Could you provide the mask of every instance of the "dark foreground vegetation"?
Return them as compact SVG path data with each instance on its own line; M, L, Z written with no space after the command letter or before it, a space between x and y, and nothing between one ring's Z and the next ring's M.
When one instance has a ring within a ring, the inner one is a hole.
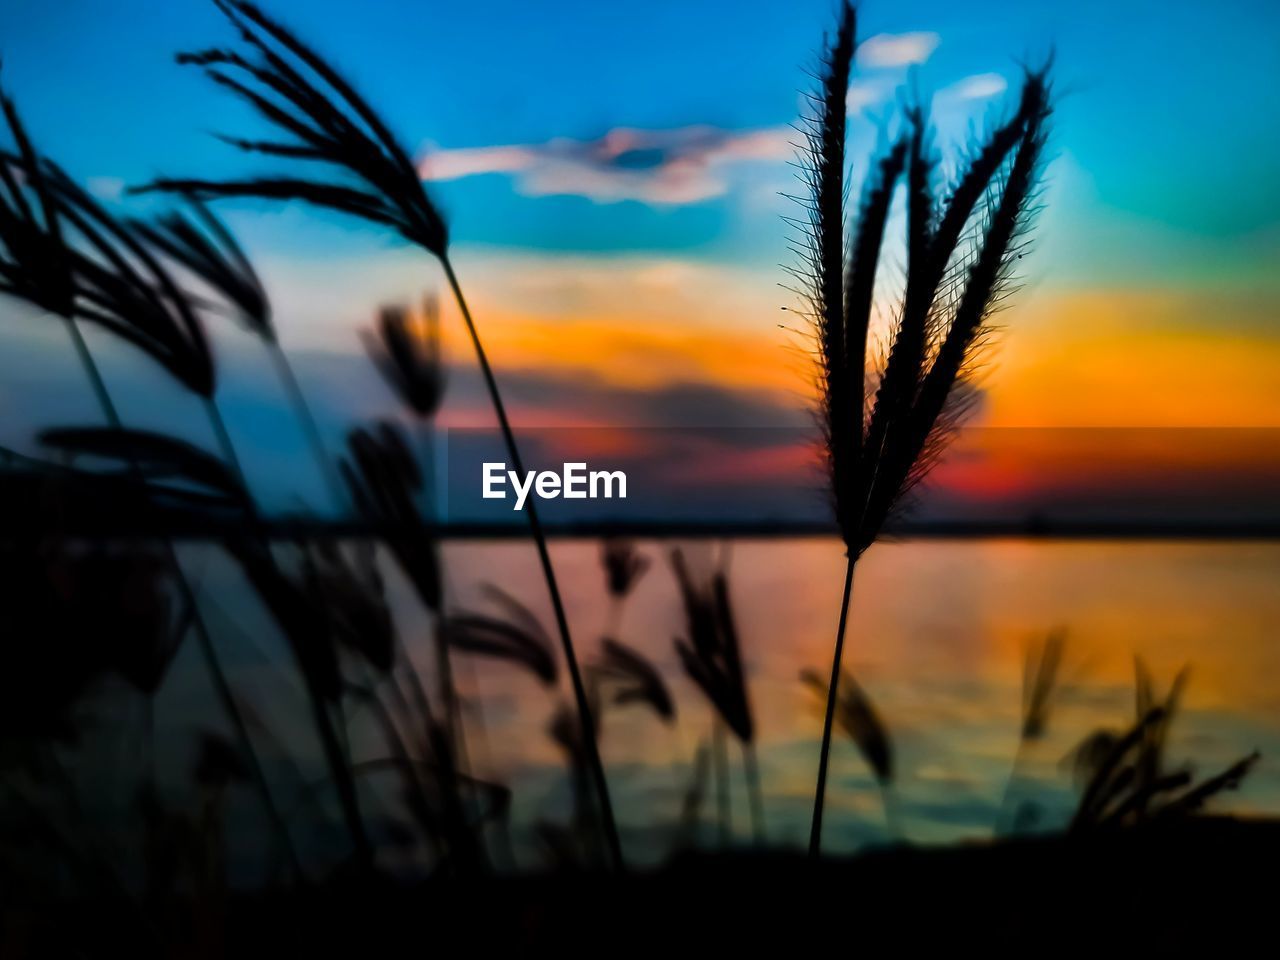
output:
M169 913L163 934L169 956L399 956L416 950L483 956L533 955L647 957L708 951L737 956L783 956L816 950L984 952L1048 955L1217 955L1269 942L1274 892L1265 875L1280 850L1280 822L1205 818L1082 838L1051 837L942 848L899 847L815 862L799 852L747 852L687 855L654 872L608 879L583 874L541 873L475 882L435 881L412 885L337 877L314 890L234 896L210 909L179 908ZM150 955L149 944L120 936L121 912L109 902L64 905L56 928L45 927L39 914L10 910L0 945L4 956L69 956Z

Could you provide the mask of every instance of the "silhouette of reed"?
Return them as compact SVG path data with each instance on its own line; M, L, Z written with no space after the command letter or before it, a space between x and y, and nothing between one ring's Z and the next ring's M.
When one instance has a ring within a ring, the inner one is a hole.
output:
M212 361L198 320L166 272L135 243L127 232L52 162L37 152L11 100L0 92L0 104L18 152L0 155L0 241L4 249L0 264L0 290L62 319L88 383L110 429L122 435L125 426L80 328L80 321L92 322L142 349L192 390L206 396L210 413L221 423L212 400ZM268 818L287 853L295 876L301 871L285 826L274 801L190 583L170 539L162 539L166 555L221 702L248 757ZM75 246L68 234L74 230L90 252ZM142 479L137 464L132 463L133 481Z
M634 704L646 705L667 724L673 722L676 715L675 703L666 684L656 666L638 652L618 641L607 638L602 643L602 658L593 668L598 682L608 693L608 702L618 707Z
M879 787L887 830L891 837L901 838L901 830L897 817L897 806L893 793L894 771L894 753L889 730L867 694L849 671L843 671L837 693L836 723L855 745ZM824 709L826 686L819 673L813 670L803 670L800 676L801 682L815 694Z
M1208 801L1222 792L1237 789L1261 757L1256 749L1213 777L1197 782L1190 767L1169 770L1165 756L1169 728L1176 716L1189 673L1185 667L1178 673L1164 698L1156 697L1151 677L1141 659L1135 659L1135 698L1136 718L1129 728L1119 731L1104 728L1091 734L1074 751L1075 772L1082 785L1080 800L1068 830L1074 834L1174 820L1198 813Z
M1012 265L1021 257L1036 198L1050 107L1047 68L1026 75L1015 115L983 138L941 199L936 194L936 160L930 148L924 109L907 109L904 132L873 168L850 237L845 232L847 94L856 44L854 7L844 2L837 30L822 58L812 116L805 118L802 169L806 217L794 222L801 231L795 275L814 329L821 400L818 415L823 430L833 508L848 556L827 698L809 846L811 855L819 854L831 736L855 564L877 538L887 518L907 505L909 496L941 455L950 432L972 399L971 373L986 344L990 317L1010 292ZM896 308L889 347L868 406L868 340L881 248L898 179L906 184L907 256L905 294Z
M721 724L735 735L740 744L749 788L753 834L756 842L764 842L765 828L762 788L755 748L755 726L749 699L739 640L730 598L727 571L723 565L714 571L707 582L699 582L691 571L683 552L678 549L671 552L671 563L679 587L688 637L676 637L675 647L685 671L706 697L715 711L716 721L713 727L713 760L719 768L722 839L727 839L729 813L727 763L721 742Z
M440 337L439 304L433 295L424 297L420 317L413 318L406 307L399 305L383 306L375 332L362 331L362 339L373 362L402 403L423 421L430 420L438 410L444 395L446 380Z
M603 636L616 638L621 627L621 616L626 599L650 566L650 559L638 551L632 541L614 536L603 541L601 548L601 561L605 574L606 587L609 598L609 608Z
M601 644L601 657L593 664L592 672L597 683L608 688L608 701L618 707L633 703L647 704L665 722L673 722L675 715L674 702L658 668L641 653L620 641L623 608L636 584L650 566L650 558L639 551L632 541L614 537L602 541L600 557L609 603Z
M1063 630L1053 630L1044 640L1029 647L1026 654L1023 679L1021 720L1018 746L997 816L997 833L1004 830L1007 818L1012 816L1011 825L1015 830L1027 819L1023 808L1009 809L1018 782L1026 753L1045 737L1054 706L1061 684L1060 675L1067 633Z
M198 199L188 198L189 217L175 209L150 221L136 220L131 222L132 228L157 254L168 258L216 292L234 319L258 336L266 347L278 377L293 407L334 505L340 515L346 512L347 505L331 458L327 453L317 423L290 362L279 341L268 295L253 265L228 228Z
M499 615L463 611L450 616L446 623L445 634L449 646L461 652L487 657L516 665L530 673L544 685L552 688L557 680L558 669L552 650L552 642L536 616L526 606L496 585L485 584L485 593L490 602L500 611Z
M229 526L223 544L278 627L304 685L312 721L352 845L357 867L366 874L375 870L375 849L360 802L359 779L372 765L353 761L344 727L346 697L373 708L391 755L386 761L403 779L406 806L438 853L441 868L470 875L485 868L473 806L484 821L491 818L503 789L471 778L460 767L447 725L441 724L414 669L402 653L370 545L355 545L351 560L336 544L300 543L292 572L280 564L253 518L250 497L224 462L183 441L138 431L83 429L47 430L40 439L48 448L121 466L101 468L106 479L140 475L152 501L164 507L192 505L242 518ZM394 516L398 496L402 505L411 501L398 470L413 460L392 438L380 444L369 435L358 436L356 466L350 467L354 496L380 504L385 516ZM417 540L407 517L394 528L393 553L409 560L408 572L424 594L439 602L433 547ZM351 680L343 665L344 652L363 664L369 676L364 685ZM396 667L402 667L411 691L407 696ZM383 691L389 691L393 706L387 707Z
M423 297L420 315L415 318L404 305L391 305L381 308L375 331L360 331L366 350L385 381L407 410L412 413L422 455L423 483L429 516L439 520L440 480L435 474L436 453L435 449L434 420L444 396L447 379L440 339L440 316L438 300L432 295Z
M437 539L415 505L422 486L422 474L401 431L387 422L372 429L356 429L349 435L349 455L339 466L357 513L387 545L424 606L433 617L436 663L444 706L444 733L462 760L466 746L443 618L443 575Z
M245 152L327 167L330 179L282 176L218 182L192 179L161 179L141 189L183 193L206 199L246 197L278 201L294 200L346 214L391 230L438 259L470 336L513 469L523 474L523 464L498 386L449 255L447 225L424 188L416 168L378 114L327 61L255 5L241 0L214 0L242 38L245 54L229 49L211 49L179 55L179 62L200 68L214 82L247 103L286 139L263 141L223 136L224 141ZM537 508L530 502L525 509L547 585L582 727L591 732L595 726ZM595 789L599 793L607 842L616 865L622 866L622 857L602 763L593 737L587 736L586 750Z

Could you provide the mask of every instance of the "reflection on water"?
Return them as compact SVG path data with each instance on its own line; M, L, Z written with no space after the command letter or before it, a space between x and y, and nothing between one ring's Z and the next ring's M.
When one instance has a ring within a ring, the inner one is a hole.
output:
M1163 688L1186 662L1192 665L1191 681L1169 745L1170 763L1193 762L1199 775L1213 774L1256 746L1264 758L1241 790L1216 802L1236 811L1280 813L1280 691L1280 648L1272 636L1280 615L1280 545L1268 543L1167 543L937 541L876 545L858 566L846 660L892 730L896 752L896 820L906 838L929 842L992 835L1017 748L1024 656L1028 645L1059 626L1069 631L1060 694L1045 737L1024 753L1013 796L1036 804L1041 827L1060 826L1075 801L1067 753L1098 726L1124 727L1133 720L1133 657L1142 656ZM806 837L821 723L811 693L797 681L802 668L828 666L843 571L841 546L829 540L735 541L730 550L731 583L756 717L769 841L801 845ZM666 555L673 544L646 542L639 547L655 561L625 605L618 636L656 661L675 693L678 717L670 727L638 707L606 711L602 747L630 860L659 859L671 846L698 746L708 739L713 721L705 700L683 674L672 644L684 621ZM557 704L569 696L562 670L560 692L507 665L472 659L458 665L458 683L469 704L465 717L470 758L478 772L513 787L513 842L519 857L534 849L533 827L539 820L564 821L572 799L562 756L545 732ZM224 629L234 625L233 673L263 725L283 739L303 697L260 612L237 605L213 613ZM446 548L450 602L456 607L482 607L482 583L497 581L551 623L549 608L530 545L514 542L453 543ZM825 847L838 852L887 837L880 791L850 742L840 741L833 755ZM598 542L562 540L552 546L581 657L593 659L610 615ZM187 648L182 668L156 701L157 723L175 743L211 722L198 655ZM731 742L733 830L742 839L751 835L741 756ZM227 571L211 552L192 560L210 604L225 604ZM406 637L425 636L426 627L405 583L388 581ZM703 805L701 839L716 844L714 797ZM360 733L369 719L352 715L353 750L376 739ZM685 548L694 562L712 548L696 543ZM432 660L423 642L415 656L427 670Z

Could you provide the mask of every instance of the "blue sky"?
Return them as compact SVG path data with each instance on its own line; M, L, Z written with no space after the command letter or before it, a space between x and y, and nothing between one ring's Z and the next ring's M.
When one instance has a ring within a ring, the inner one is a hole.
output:
M268 8L344 67L414 150L541 144L559 137L589 142L618 127L664 130L702 124L733 132L772 128L792 122L819 32L833 19L830 0L790 2L519 3L496 0L468 4L333 0L275 0ZM937 47L916 70L919 89L933 92L970 76L997 73L1016 80L1017 63L1057 50L1061 92L1057 144L1089 176L1096 204L1186 232L1229 239L1272 224L1280 204L1280 110L1270 95L1280 74L1280 6L1260 0L1149 2L1019 3L1008 0L959 4L924 2L863 4L860 35L923 32L936 35ZM10 0L0 12L5 77L49 151L82 177L135 183L161 171L211 173L237 168L243 162L203 133L243 126L243 114L196 75L172 65L172 52L230 38L213 5L203 0ZM779 248L771 207L743 205L740 192L777 182L776 171L733 170L740 189L706 201L662 208L635 201L604 204L580 196L522 197L504 174L471 177L439 187L459 243L576 251L694 251L700 256L775 262ZM962 117L940 116L944 146L984 104L969 104ZM890 94L905 71L871 69L862 78Z

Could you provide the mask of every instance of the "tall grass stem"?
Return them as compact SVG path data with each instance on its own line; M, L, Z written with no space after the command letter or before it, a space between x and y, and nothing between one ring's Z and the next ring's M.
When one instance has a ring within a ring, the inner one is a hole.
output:
M809 855L816 858L820 853L822 827L829 756L842 659L844 642L849 612L856 559L851 555L847 562L846 575L844 581L840 613L827 698L809 845Z
M304 874L286 824L271 793L260 758L252 742L247 723L236 702L233 690L223 668L192 587L171 540L167 537L161 537L168 561L172 568L184 603L191 610L193 627L202 655L214 684L216 694L232 725L268 818L283 848L295 879L303 880ZM110 428L123 434L123 422L97 365L76 321L66 317L66 324L78 358ZM130 457L131 467L137 472L137 462Z
M762 784L755 742L747 742L742 745L743 759L747 782L754 842L758 845L763 845L766 840L766 833Z
M328 455L314 415L285 352L278 342L273 339L268 342L268 348L279 378L289 397L322 476L326 488L339 517L347 514L349 505L332 459Z
M597 731L572 640L564 607L549 554L546 538L541 526L534 503L530 500L526 504L526 512L550 596L564 654L570 675L590 771L599 801L605 838L614 866L620 870L624 866L619 836L597 741ZM464 295L449 257L442 257L441 262L453 295L465 322L503 437L513 470L523 477L524 469L493 371L488 361Z

